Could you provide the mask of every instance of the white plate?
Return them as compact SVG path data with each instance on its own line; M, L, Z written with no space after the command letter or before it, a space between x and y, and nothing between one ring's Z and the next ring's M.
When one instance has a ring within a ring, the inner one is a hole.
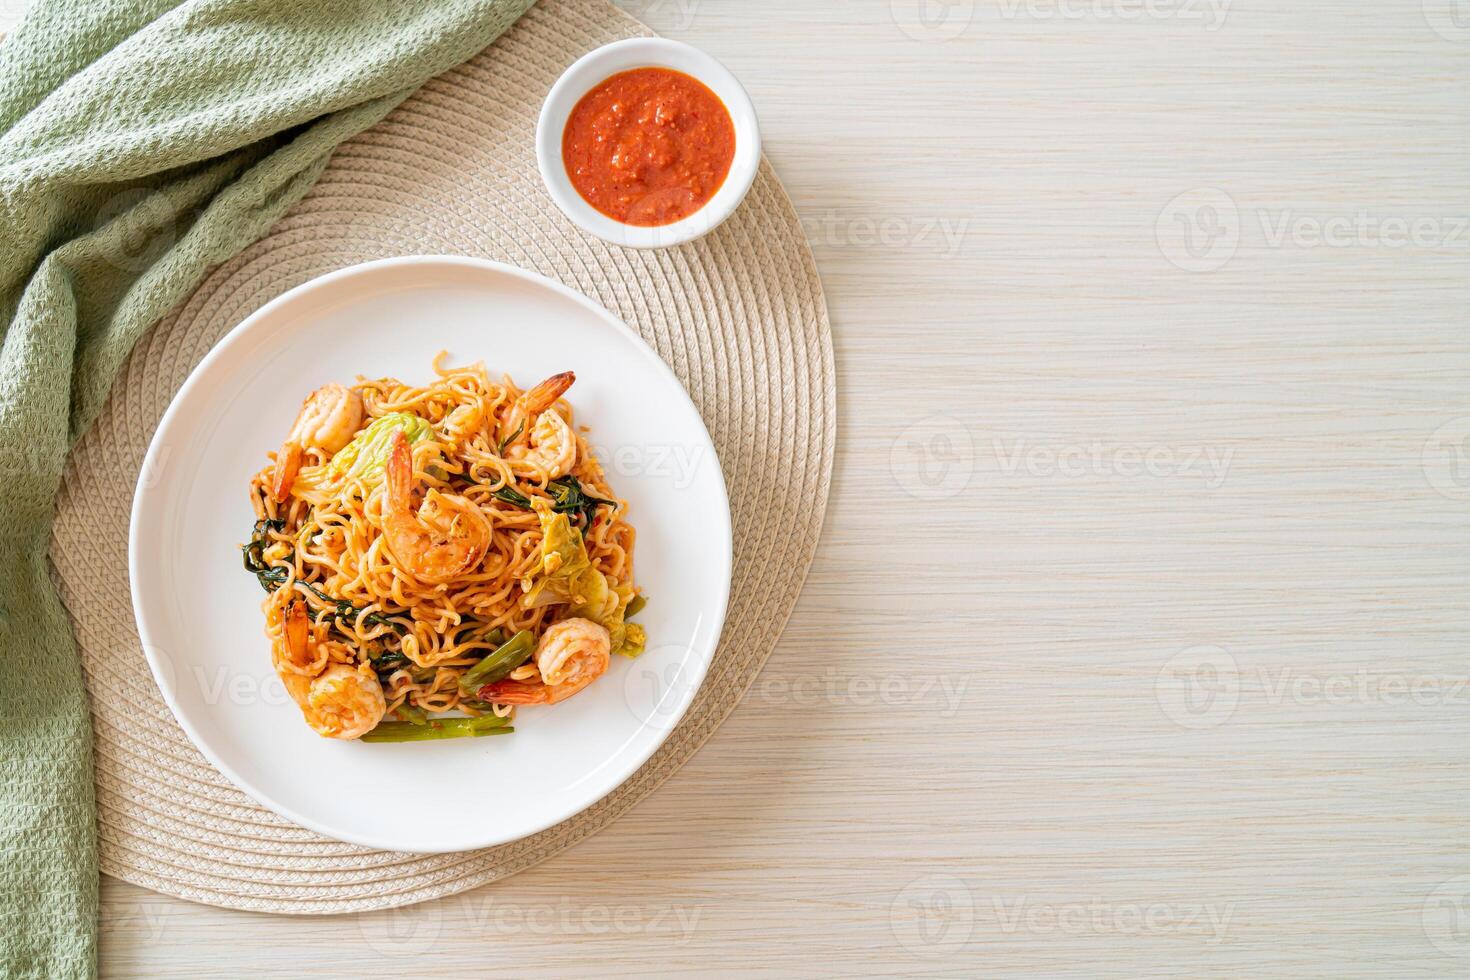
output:
M727 608L732 534L723 475L702 420L672 372L640 338L595 303L550 280L501 264L465 258L412 257L369 263L324 276L280 296L240 324L196 368L165 413L142 467L130 529L130 574L140 637L162 693L187 734L210 761L245 792L284 817L333 838L372 847L411 852L448 852L502 844L537 832L579 813L621 784L657 749L691 703L713 655ZM408 744L369 744L322 739L308 729L271 668L257 581L243 569L240 549L253 523L248 483L289 429L303 396L324 383L382 376L427 383L432 356L442 348L456 364L484 360L493 376L508 373L525 386L567 369L579 377L568 397L618 492L628 499L637 537L635 572L651 601L638 620L647 626L650 650L634 662L616 656L608 674L576 697L553 707L522 709L509 736Z

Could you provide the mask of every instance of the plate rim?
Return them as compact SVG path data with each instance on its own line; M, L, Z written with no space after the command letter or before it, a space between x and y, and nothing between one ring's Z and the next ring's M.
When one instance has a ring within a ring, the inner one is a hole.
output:
M726 475L707 425L682 381L652 346L611 311L586 295L550 277L505 262L473 256L442 254L409 254L361 262L328 272L299 284L264 303L224 334L192 369L161 415L142 460L130 508L127 553L129 596L140 644L156 686L175 721L207 761L247 797L286 820L335 841L386 851L411 854L447 854L472 852L524 840L580 815L622 787L661 749L682 721L702 689L719 646L728 612L733 576L733 526ZM149 493L158 491L148 485L160 446L195 387L204 383L205 376L255 329L257 324L301 297L349 278L394 268L445 265L509 276L545 289L579 305L629 340L673 385L697 422L713 462L718 505L716 516L725 546L715 557L721 558L719 600L712 618L708 654L698 658L696 679L685 687L681 705L656 738L631 763L619 767L619 776L604 792L527 829L509 834L492 834L480 840L443 847L411 845L328 826L270 797L244 778L212 750L179 708L171 682L167 684L154 652L160 649L152 640L139 596L140 524Z

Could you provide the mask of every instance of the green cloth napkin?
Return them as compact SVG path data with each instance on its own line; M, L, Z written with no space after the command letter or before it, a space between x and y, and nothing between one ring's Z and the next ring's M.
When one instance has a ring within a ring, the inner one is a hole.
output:
M80 669L65 613L48 579L46 552L55 498L67 450L95 417L123 360L142 333L216 266L261 236L318 178L333 147L379 120L426 79L470 58L501 34L532 2L525 0L40 0L0 49L0 322L7 323L0 345L0 621L6 640L0 684L0 968L2 976L91 976L96 970L97 857L89 723Z

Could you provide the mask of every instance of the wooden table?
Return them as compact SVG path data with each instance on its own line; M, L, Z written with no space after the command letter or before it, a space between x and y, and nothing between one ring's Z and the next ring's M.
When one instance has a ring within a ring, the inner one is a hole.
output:
M829 293L841 379L841 445L821 553L784 639L741 707L687 767L610 831L502 885L400 912L304 921L211 909L103 880L102 961L106 976L653 976L694 970L778 976L860 974L1463 974L1470 966L1470 699L1466 663L1470 611L1470 7L1456 0L906 0L789 4L771 0L643 0L625 5L659 31L709 49L745 80L760 109L770 154L804 217Z

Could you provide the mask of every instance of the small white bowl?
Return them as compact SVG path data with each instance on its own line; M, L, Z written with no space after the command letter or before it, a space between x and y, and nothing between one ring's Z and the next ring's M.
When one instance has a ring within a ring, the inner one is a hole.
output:
M756 176L761 156L758 122L751 99L734 76L713 57L689 45L662 38L634 38L606 45L583 56L560 77L546 98L537 124L536 145L539 169L549 194L561 210L583 230L615 245L637 248L671 247L702 237L727 219L745 198ZM638 226L622 223L600 212L582 197L567 174L563 154L563 134L572 110L590 90L615 74L642 67L663 67L688 74L706 85L721 99L731 115L735 132L735 151L729 174L720 189L699 211L679 221L660 226Z

